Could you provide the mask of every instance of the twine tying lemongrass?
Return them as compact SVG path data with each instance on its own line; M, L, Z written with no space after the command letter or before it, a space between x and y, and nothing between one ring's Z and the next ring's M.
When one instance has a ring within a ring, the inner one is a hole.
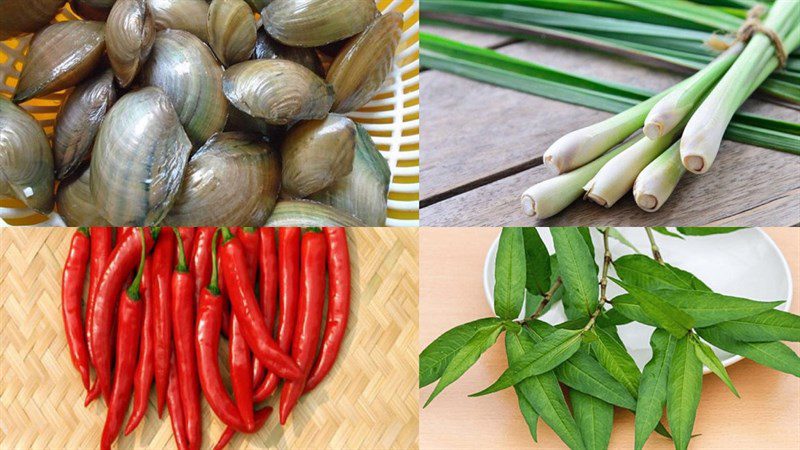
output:
M644 168L637 177L633 187L633 195L638 206L645 211L654 212L661 208L674 190L685 171L680 158L680 141L678 141Z

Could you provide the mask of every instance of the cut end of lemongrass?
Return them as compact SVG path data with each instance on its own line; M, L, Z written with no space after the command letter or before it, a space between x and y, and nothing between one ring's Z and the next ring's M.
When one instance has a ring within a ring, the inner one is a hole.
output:
M643 132L649 139L654 140L662 136L663 136L663 132L664 128L662 124L659 122L652 121L648 121L643 128Z
M536 216L536 212L535 208L536 204L534 199L531 196L523 194L521 198L521 204L524 214L532 217Z
M661 206L658 201L657 197L655 195L638 192L634 190L634 197L636 202L639 207L645 211L650 212L654 212L658 210Z
M543 164L547 170L553 174L560 174L560 171L555 162L552 154L545 152L543 156Z
M691 172L697 174L701 174L706 172L708 167L705 163L705 159L701 156L695 155L687 155L682 158L682 161L685 168Z
M603 207L610 208L611 205L607 202L607 200L593 192L589 191L588 190L583 198L588 199L598 204Z

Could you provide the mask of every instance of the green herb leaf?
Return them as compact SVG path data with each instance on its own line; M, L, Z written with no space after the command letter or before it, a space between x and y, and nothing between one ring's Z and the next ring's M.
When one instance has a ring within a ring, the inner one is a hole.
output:
M596 321L599 327L605 327L616 326L626 324L631 322L631 320L621 313L612 308L603 312L598 317Z
M642 371L641 382L639 387L635 418L635 449L640 450L658 424L663 414L663 410L667 395L667 384L670 362L675 348L676 338L663 330L656 329L651 336L650 345L653 351L653 355Z
M725 234L733 232L745 228L743 227L676 227L677 231L682 234L688 236L704 236L720 234Z
M656 322L659 328L663 328L677 338L683 337L688 331L692 329L695 323L694 319L688 314L673 306L669 303L663 300L657 295L645 290L612 278L616 283L628 291L634 300L639 302L642 311Z
M588 317L597 306L599 295L599 290L596 265L592 256L580 231L573 227L550 228L558 258L559 271L565 288L564 302L565 312L569 319L575 319L581 317Z
M683 450L687 449L691 437L701 393L702 385L702 364L697 357L693 347L690 342L690 338L687 336L678 340L669 366L667 397L667 416L676 450Z
M715 328L725 333L740 341L751 342L791 341L796 342L800 341L800 316L777 310L770 310L759 314L717 324Z
M658 289L651 292L668 303L687 313L694 318L696 327L704 327L727 321L734 320L758 314L770 310L783 303L782 301L764 302L710 292L675 289Z
M693 336L692 343L695 349L698 359L724 382L737 397L740 397L731 380L724 366L717 356L710 347L701 341L695 336Z
M541 417L544 422L572 449L584 449L580 431L568 408L558 381L554 373L550 371L523 380L515 386L518 395L522 395L533 408ZM533 352L538 346L527 332L523 332L517 335L506 334L506 349L510 366L517 363L520 359Z
M642 311L642 309L638 301L630 294L622 294L612 299L613 311L616 311L630 320L654 327L658 326L655 321Z
M652 230L664 235L677 238L684 240L684 237L679 234L670 231L665 227L651 227Z
M465 373L479 358L487 349L493 345L503 328L501 322L493 327L482 329L475 334L453 357L445 369L438 383L426 402L424 408L445 388Z
M617 228L613 227L609 227L609 237L614 239L638 253L639 251L630 241L621 234Z
M614 413L614 409L612 405L594 397L576 390L570 391L570 399L573 410L573 414L581 432L586 449L591 450L606 450L609 444L613 425Z
M532 227L524 227L522 231L524 243L527 273L526 282L526 288L531 292L543 295L551 288L551 276L550 255L541 238L536 228Z
M514 387L518 400L519 408L528 427L534 442L538 442L537 433L539 415L527 399L522 389L519 385L515 385Z
M600 327L596 327L596 331L598 336L598 340L589 344L591 349L598 361L606 370L612 376L622 384L632 396L636 396L638 392L639 380L641 375L635 362L622 343L617 335L615 328L611 327L606 328Z
M592 241L590 229L587 227L575 227L583 238L586 245L593 259L595 255L595 251L593 241Z
M419 387L421 388L432 383L441 377L447 366L458 351L480 331L496 327L503 323L501 319L493 317L478 320L460 325L444 333L425 348L419 356Z
M791 348L780 342L767 342L763 343L753 342L743 342L737 340L713 326L706 328L700 328L696 330L703 339L715 346L734 354L741 355L765 366L800 377L800 358Z
M563 330L559 329L541 341L534 349L518 359L505 371L495 383L480 392L471 395L471 397L486 395L512 386L529 377L550 371L565 361L577 351L580 345L581 332L573 330ZM527 333L525 328L521 334Z
M644 289L669 289L673 288L694 290L711 291L700 279L688 272L665 263L663 266L651 258L643 255L627 255L616 259L613 264L619 278L628 283Z
M515 227L507 227L502 230L496 255L495 270L494 303L495 312L501 319L516 319L522 309L525 294L526 272L525 250L522 229Z

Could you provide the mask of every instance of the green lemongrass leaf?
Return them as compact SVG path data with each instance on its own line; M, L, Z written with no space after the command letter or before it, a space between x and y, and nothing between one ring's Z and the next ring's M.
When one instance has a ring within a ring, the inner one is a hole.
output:
M609 444L613 425L614 413L614 409L612 405L594 397L576 390L572 390L569 394L575 420L579 427L586 450L606 450Z
M653 351L652 357L643 369L638 394L635 419L635 449L640 450L660 421L667 396L667 383L670 363L675 347L676 339L664 330L656 329L651 336L650 345Z
M472 397L486 395L512 386L527 378L550 371L565 361L577 351L580 345L581 331L559 329L540 342L534 349L518 359L505 371L495 383L480 392L469 395ZM524 329L522 334L526 333Z
M662 0L655 2L648 0L616 0L616 1L640 8L675 17L684 20L707 26L713 29L734 32L741 26L742 20L717 9L680 0Z
M612 327L606 328L597 327L596 330L598 336L598 340L589 344L591 349L600 364L605 368L608 373L622 384L632 396L636 396L638 392L640 377L641 375L635 362L624 346L616 333L616 329Z
M684 237L679 234L672 232L667 229L667 227L651 227L652 230L664 235L677 238L684 240Z
M659 327L664 329L677 338L681 338L690 330L694 327L695 321L693 317L685 312L677 308L657 295L646 289L643 289L610 277L616 283L628 291L634 300L638 301L642 311L652 319Z
M715 328L729 335L739 341L754 342L788 341L800 342L800 317L791 313L777 310L771 310L759 314L717 324Z
M726 384L733 393L738 397L741 397L733 384L724 366L712 349L707 345L701 341L694 335L691 341L693 346L694 346L697 358Z
M526 287L529 291L543 295L551 288L551 274L550 255L541 238L536 228L532 227L524 227L522 230L524 244L527 272Z
M673 288L695 290L712 291L701 280L692 274L667 263L661 264L649 257L642 255L625 255L613 261L616 272L620 279L627 283L643 289L666 289Z
M702 388L703 365L697 357L695 350L691 344L689 335L677 341L673 355L669 365L667 397L667 415L670 428L676 450L686 450L691 438Z
M514 387L518 400L519 408L528 427L534 442L538 442L537 432L539 416L522 391L521 387L518 385Z
M720 234L725 234L737 231L742 229L745 227L676 227L677 231L684 235L689 236L704 236Z
M526 273L525 247L521 227L507 227L502 229L497 250L495 265L494 308L497 315L503 319L516 319L522 309L525 295Z
M765 366L800 377L800 358L791 348L780 342L745 342L739 341L713 326L709 327L696 329L698 335L711 344L728 352L743 356Z
M499 323L493 327L480 330L468 341L464 345L452 358L445 369L438 383L423 407L426 407L444 389L464 374L471 366L475 364L480 357L487 349L493 345L503 328Z
M617 241L631 249L639 254L639 250L626 238L621 234L617 228L613 227L609 227L609 237Z
M554 373L550 371L527 378L515 385L516 395L523 397L548 426L572 449L584 449L580 432L569 410L557 379ZM529 334L524 332L516 335L506 334L506 349L509 365L517 364L520 359L534 351L536 346ZM533 417L526 417L527 422ZM531 429L533 435L536 429Z
M443 334L426 347L419 356L419 388L425 387L441 377L447 366L458 351L465 346L468 341L481 331L498 327L503 321L498 318L493 317L481 319L454 327Z
M589 317L596 307L599 295L599 288L597 278L597 269L592 256L579 229L569 227L562 228L550 228L558 258L559 270L565 290L563 301L567 318L574 319L580 317Z
M681 310L687 313L694 318L696 327L704 327L727 321L733 320L758 314L770 310L783 303L782 301L762 302L738 297L728 296L712 292L678 289L654 289L651 293Z

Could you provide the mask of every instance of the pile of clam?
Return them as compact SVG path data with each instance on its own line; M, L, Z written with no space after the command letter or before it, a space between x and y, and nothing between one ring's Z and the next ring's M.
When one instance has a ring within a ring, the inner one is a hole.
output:
M402 31L401 13L379 13L373 0L178 0L71 0L71 9L85 19L49 24L64 4L63 0L4 0L0 2L0 40L35 31L12 102L0 96L0 196L14 196L42 214L56 209L69 225L367 225L385 225L390 169L366 131L344 115L363 106L378 92L391 68ZM37 120L15 104L73 87L57 116L51 143Z

